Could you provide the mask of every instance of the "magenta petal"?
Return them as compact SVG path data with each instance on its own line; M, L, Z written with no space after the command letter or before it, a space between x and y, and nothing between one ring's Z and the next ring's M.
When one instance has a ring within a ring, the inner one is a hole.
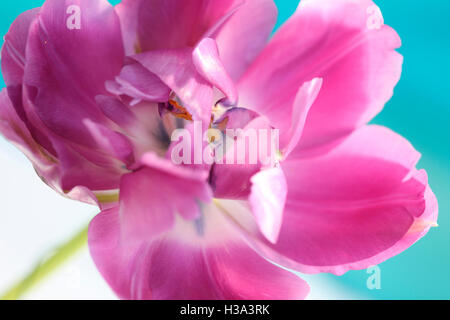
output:
M83 122L85 126L85 130L89 133L92 140L95 146L99 148L101 151L106 152L118 160L122 161L126 164L132 164L134 161L134 155L133 146L129 139L123 134L119 132L114 131L105 126L97 124L92 121L86 118Z
M123 0L115 6L115 10L120 19L122 34L123 42L126 55L129 56L134 54L140 52L137 29L138 27L138 18L137 16L139 12L142 0Z
M92 205L99 206L101 209L107 203L101 203L97 198L95 194L89 189L83 186L78 186L73 188L69 191L64 193L65 196L70 199L75 200L86 203Z
M282 165L286 175L289 190L283 224L277 245L267 245L265 252L268 258L285 266L291 267L303 272L328 272L342 274L351 269L362 269L382 262L406 249L423 236L437 221L437 204L435 198L428 185L425 171L416 171L415 166L420 156L405 139L382 127L374 126L366 126L357 131L331 152L322 156L303 160L287 161Z
M105 81L111 79L120 72L124 57L119 21L111 5L105 0L92 0L68 1L48 0L42 8L39 17L35 20L30 29L27 46L24 82L28 90L28 95L36 110L37 115L48 128L58 135L85 146L93 148L100 147L92 143L92 138L85 126L84 119L90 119L94 124L105 125L107 121L95 101L95 97L100 94L106 94ZM80 29L68 29L67 24L67 6L69 2L80 7L82 14Z
M41 8L37 8L25 12L18 16L5 36L5 42L2 48L1 59L2 74L7 86L8 95L19 117L30 132L31 136L45 148L54 155L54 151L47 137L42 133L46 130L38 129L30 120L26 114L23 103L23 90L22 86L23 82L25 63L26 48L30 26L37 17Z
M224 66L221 61L216 43L213 39L205 38L198 44L193 53L193 61L198 71L202 76L226 95L230 104L235 105L238 98L238 94L233 82L233 81L227 73Z
M122 178L120 190L120 212L124 237L141 240L162 233L173 226L176 214L180 214L185 219L193 220L201 215L201 202L208 202L212 199L207 181L207 173L193 171L187 168L174 166L170 161L158 157L152 154L146 154L143 158L144 167L132 173L127 174Z
M282 168L276 167L261 171L251 178L252 185L251 192L249 199L253 214L262 233L270 242L275 243L277 242L283 219L283 214L288 190L287 189L287 183Z
M137 33L137 40L133 47L139 52L164 49L173 49L185 47L194 47L206 32L224 17L240 1L232 0L224 0L220 1L212 0L183 1L175 0L137 0L135 1L124 1L117 9L123 23L125 34L130 34Z
M250 148L249 144L245 144L245 158L243 163L239 163L239 158L243 158L241 152L238 150L239 142L242 143L245 139L247 130L252 131L262 129L269 131L271 128L266 117L260 117L251 110L237 108L233 108L226 112L222 119L228 119L228 129L243 129L243 134L238 136L233 150L231 149L226 150L222 164L215 164L211 173L211 184L216 198L231 199L247 200L251 192L251 179L255 174L259 172L262 166L261 162L257 159L256 163L251 163L249 155L250 153ZM236 130L236 134L239 132ZM230 140L232 137L228 137Z
M5 36L5 42L2 49L1 58L2 75L7 86L13 86L22 84L25 65L25 57L26 45L28 37L28 33L32 22L36 19L41 8L36 8L27 11L18 16L11 26L9 31Z
M92 178L91 173L98 177L101 174L105 184L109 176L100 171L102 169L97 167L90 172L86 167L82 168L79 167L75 168L74 156L71 157L71 165L68 164L62 152L59 159L54 158L38 145L31 135L27 128L15 111L6 93L6 89L3 89L0 94L0 133L19 148L28 158L32 163L40 178L52 188L58 192L69 198L98 206L98 202L94 194L84 186L92 184ZM77 181L72 181L68 185L66 180L69 174L75 171L81 173L83 177ZM84 160L79 162L87 165L94 166ZM117 178L117 172L113 175Z
M277 9L273 0L246 0L236 11L222 27L215 38L219 48L221 59L226 69L233 80L237 81L251 63L265 46L274 27L277 19Z
M118 125L123 128L126 128L133 125L138 121L134 113L125 105L121 101L116 98L110 96L100 95L96 97L97 104L102 111L105 116Z
M64 192L78 186L84 186L92 190L113 190L119 188L120 178L123 174L127 172L124 168L120 166L118 161L88 149L81 148L77 145L72 145L58 139L54 139L53 143L58 156L59 168L58 180Z
M213 0L184 1L174 0L154 0L150 1L136 0L124 0L115 7L122 24L122 29L127 55L153 50L182 48L183 47L195 47L202 38L209 37L216 39L218 44L225 67L233 80L237 80L265 45L275 25L277 16L277 9L275 3L271 0L223 0L219 1Z
M3 88L0 93L0 127L2 135L9 140L15 144L19 146L26 155L30 158L36 158L39 154L39 147L33 139L25 125L22 121L18 116L7 93L7 89Z
M192 50L188 48L184 49L165 50L146 52L132 57L151 72L159 77L168 87L172 89L181 100L186 108L193 113L194 119L202 120L208 124L210 120L211 111L213 104L213 88L197 71L193 63L192 54Z
M196 234L194 226L180 225L159 237L138 243L129 242L127 238L120 237L120 217L116 208L100 213L91 223L88 236L90 252L99 270L121 299L225 299L229 300L244 299L303 299L309 291L308 285L297 276L274 265L260 257L243 242L230 226L226 219L221 218L215 219L214 225L220 225L220 232L208 232L210 225L206 222L206 234Z
M305 82L315 78L323 78L323 85L319 95L308 115L299 148L303 150L336 141L372 119L392 96L393 89L400 77L403 57L394 50L400 46L400 39L394 30L384 24L378 28L368 28L369 15L367 9L375 5L369 0L356 1L350 0L316 0L301 2L295 14L280 28L267 46L240 80L238 87L240 98L240 104L256 110L274 110L288 118L299 87Z
M53 175L55 172L57 164L50 155L46 154L36 142L24 123L19 117L10 100L7 93L7 89L2 89L0 93L0 133L20 149L30 160L40 175L45 176L49 182L49 184L55 183Z
M297 94L293 107L290 130L282 130L286 133L281 138L281 144L283 156L285 160L297 146L302 136L304 128L310 109L316 100L322 85L322 79L318 78L313 79L313 80L302 85Z
M107 82L107 87L110 92L119 95L126 95L132 98L134 98L133 105L138 103L142 100L153 102L165 102L169 100L170 89L154 74L149 71L141 65L137 63L135 63L124 66L119 76L116 77L116 82L114 86Z
M59 90L66 92L73 92L79 89L83 96L91 98L105 91L104 82L113 78L119 73L123 63L124 55L119 20L112 6L105 0L73 0L67 1L47 0L40 11L37 30L33 30L33 36L37 37L32 48L27 48L27 63L31 64L27 80L27 84L35 86L44 90L45 80L53 80L53 85L59 84ZM80 29L68 29L67 24L67 8L70 4L79 6L82 15ZM31 71L37 71L33 75Z

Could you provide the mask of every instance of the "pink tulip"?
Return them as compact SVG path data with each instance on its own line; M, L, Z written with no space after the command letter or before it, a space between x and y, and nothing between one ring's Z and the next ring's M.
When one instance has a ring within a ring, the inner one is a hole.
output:
M43 7L23 13L11 26L2 51L2 69L7 87L0 95L0 131L29 157L41 178L56 190L69 197L99 205L102 211L90 224L89 247L98 269L121 299L305 299L310 289L305 281L280 266L304 273L343 273L376 265L408 248L427 233L437 220L437 201L428 185L426 171L415 169L420 155L405 139L383 127L366 124L383 109L401 75L402 58L395 50L401 45L396 31L385 25L377 7L369 0L302 0L295 14L269 39L278 13L272 0L124 0L114 8L105 0L47 0ZM201 121L205 128L280 129L279 157L275 166L252 164L175 165L169 158L174 145L169 138L174 129L182 127L193 131L192 120Z

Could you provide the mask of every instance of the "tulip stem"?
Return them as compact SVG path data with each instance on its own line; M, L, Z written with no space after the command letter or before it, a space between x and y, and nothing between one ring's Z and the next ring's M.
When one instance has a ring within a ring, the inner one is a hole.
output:
M85 227L66 243L56 249L52 255L41 260L32 271L17 283L10 288L4 295L0 296L0 300L15 300L19 299L32 288L38 284L72 257L82 248L87 244L87 227Z

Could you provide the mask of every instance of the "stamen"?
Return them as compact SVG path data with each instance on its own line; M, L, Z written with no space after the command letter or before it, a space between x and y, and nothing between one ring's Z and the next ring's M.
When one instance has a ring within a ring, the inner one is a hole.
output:
M173 100L169 100L169 112L176 117L179 118L186 120L191 121L193 120L192 116L187 110L187 109L180 105L177 101Z
M211 118L209 126L209 129L212 129L214 124L214 129L218 129L218 130L223 132L226 130L228 122L229 122L229 117L226 117L219 122L215 123L214 122L214 115L212 115ZM213 134L210 138L209 136L209 141L210 143L214 143L216 138Z

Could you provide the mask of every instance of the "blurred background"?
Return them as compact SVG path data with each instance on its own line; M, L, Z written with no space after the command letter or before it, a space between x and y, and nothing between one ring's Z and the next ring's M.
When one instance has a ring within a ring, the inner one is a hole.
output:
M439 227L432 229L428 235L405 252L380 265L380 289L368 289L367 281L371 275L367 270L352 271L341 277L326 275L306 276L312 288L310 299L450 299L450 76L450 2L446 0L412 1L404 0L379 0L375 3L381 8L386 23L396 29L404 42L400 51L405 57L402 79L397 87L393 98L374 122L387 126L406 137L423 155L419 167L427 169L431 185L438 198L440 207ZM95 208L62 198L42 183L25 157L0 136L0 295L61 244L86 225L96 213ZM115 299L114 295L94 267L86 247L72 259L26 295L25 299ZM42 5L43 0L22 0L13 2L2 2L0 13L0 34L4 36L17 15L26 10ZM278 28L295 10L299 0L275 0L279 9ZM0 77L0 85L5 86Z

